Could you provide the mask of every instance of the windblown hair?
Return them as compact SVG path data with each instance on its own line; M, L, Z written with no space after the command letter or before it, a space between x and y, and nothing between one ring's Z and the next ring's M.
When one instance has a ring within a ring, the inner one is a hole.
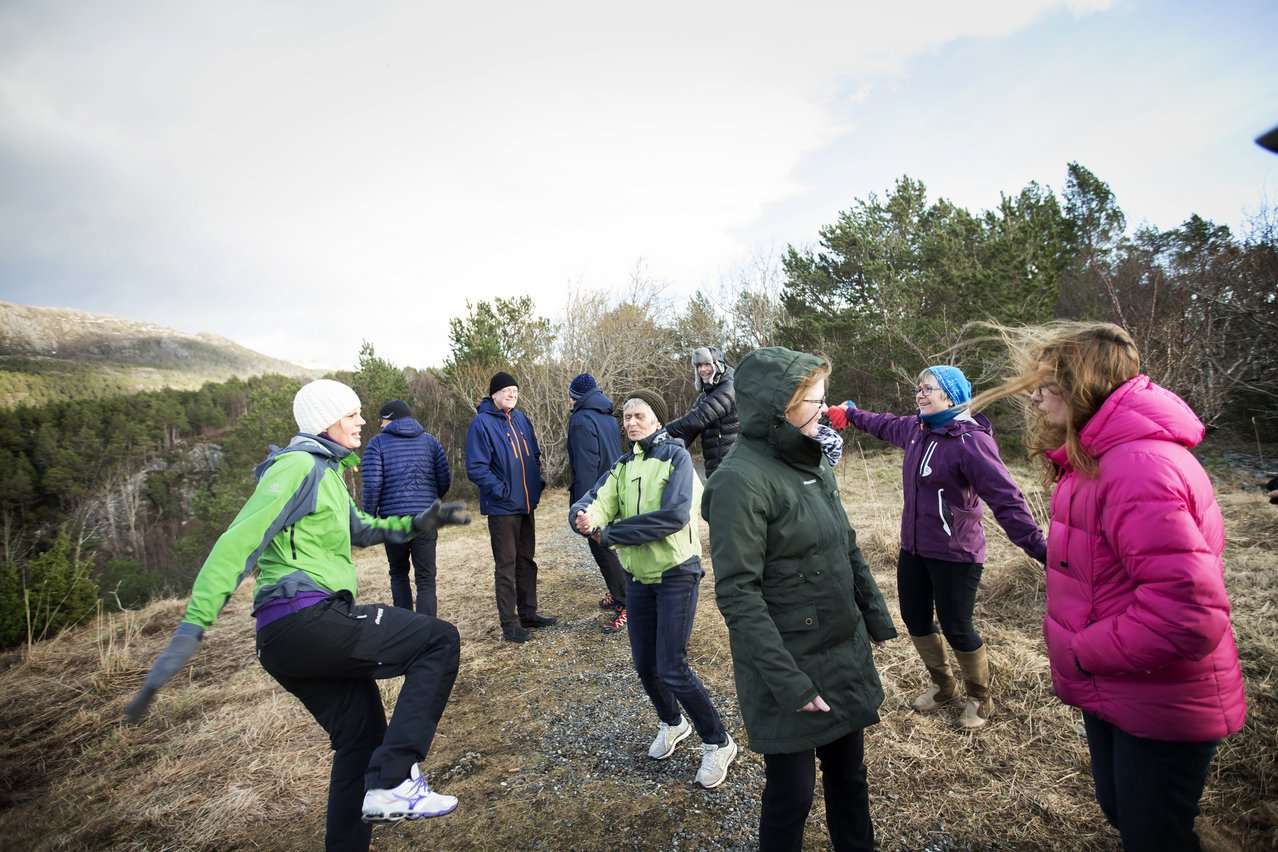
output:
M1084 450L1079 440L1082 429L1115 389L1140 373L1140 357L1133 338L1125 329L1113 323L1062 321L1043 325L1012 328L991 324L982 324L1007 349L1012 375L1003 384L979 394L971 401L971 410L975 411L1003 398L1014 397L1026 415L1026 445L1032 458L1040 459L1044 468L1044 482L1049 485L1058 476L1055 467L1043 453L1065 445L1070 464L1090 477L1097 471L1097 461ZM1028 395L1042 386L1057 387L1070 413L1064 426L1047 423Z
M802 379L787 403L784 412L787 415L801 404L812 387L819 381L828 378L832 370L832 365L828 358L822 357L822 363Z

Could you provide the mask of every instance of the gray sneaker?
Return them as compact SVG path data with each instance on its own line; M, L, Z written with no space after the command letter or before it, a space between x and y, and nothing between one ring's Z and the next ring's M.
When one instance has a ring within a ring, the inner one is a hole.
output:
M651 758L661 760L670 757L678 744L689 736L692 729L690 724L686 718L680 716L679 723L673 727L661 721L657 734L650 747L648 753Z
M727 776L729 766L738 754L738 747L729 734L727 741L724 745L702 744L703 753L701 765L695 779L698 784L707 789L712 789L722 784Z

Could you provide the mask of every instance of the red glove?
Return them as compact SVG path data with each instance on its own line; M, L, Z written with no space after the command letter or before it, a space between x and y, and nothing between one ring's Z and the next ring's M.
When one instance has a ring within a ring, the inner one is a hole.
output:
M843 405L827 408L826 416L833 428L840 431L844 430L848 424L848 418L847 411Z

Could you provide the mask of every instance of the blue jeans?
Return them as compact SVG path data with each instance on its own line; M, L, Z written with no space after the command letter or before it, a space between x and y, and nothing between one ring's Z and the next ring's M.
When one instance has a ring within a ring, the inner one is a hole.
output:
M671 725L678 724L681 704L704 743L719 745L727 743L727 734L705 688L687 662L687 647L694 621L702 572L698 558L694 557L683 564L667 570L658 584L642 584L628 576L626 599L629 616L628 627L633 662L637 673L661 721Z

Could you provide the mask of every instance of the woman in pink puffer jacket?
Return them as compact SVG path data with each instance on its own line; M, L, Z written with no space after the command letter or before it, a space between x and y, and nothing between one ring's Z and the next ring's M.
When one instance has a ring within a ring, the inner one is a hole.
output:
M1006 395L1030 393L1029 446L1055 484L1048 538L1046 640L1054 687L1061 701L1082 708L1097 798L1108 820L1119 830L1126 851L1199 849L1193 825L1209 765L1219 741L1241 729L1245 715L1243 684L1223 576L1224 523L1209 478L1190 450L1203 439L1205 428L1185 402L1140 373L1139 355L1130 334L1116 325L1099 323L1065 323L1007 331L1021 375L972 401L974 408Z

